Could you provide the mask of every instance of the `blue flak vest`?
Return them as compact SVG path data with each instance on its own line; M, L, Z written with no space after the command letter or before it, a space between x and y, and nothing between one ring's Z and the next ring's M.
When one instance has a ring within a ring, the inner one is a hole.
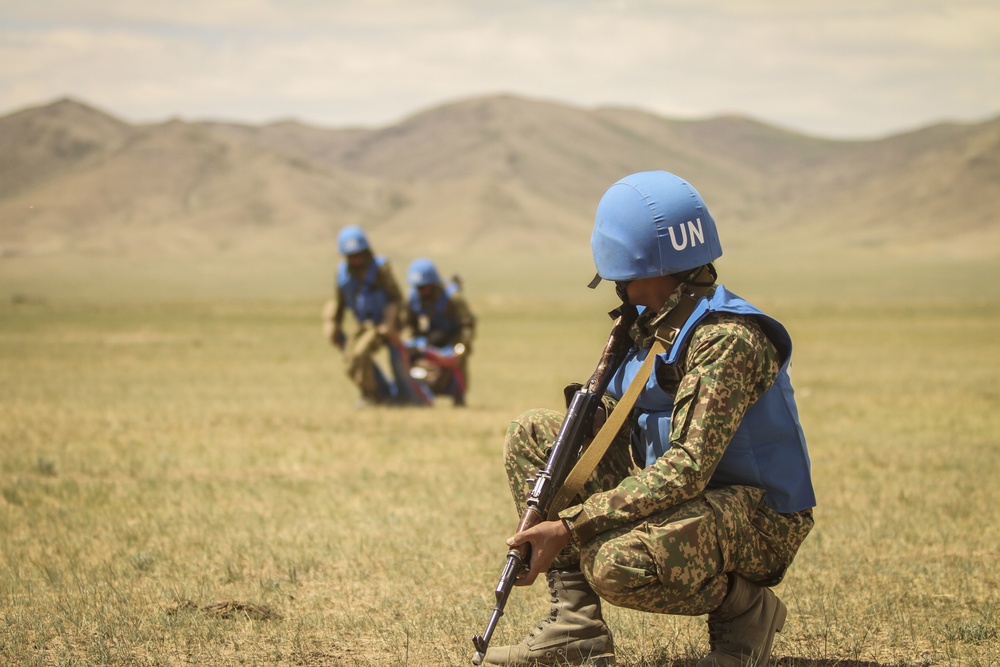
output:
M449 340L459 332L460 322L445 315L446 309L451 297L458 291L458 287L453 283L448 283L435 302L429 307L424 307L415 288L410 290L408 306L411 312L418 316L428 317L429 327L428 333L432 331L444 332Z
M370 321L377 325L382 323L383 315L388 302L388 295L384 290L375 288L375 282L378 270L386 261L384 257L375 256L364 276L359 278L351 275L348 270L346 261L340 261L337 272L337 285L343 292L347 306L353 313L359 323Z
M670 448L670 428L674 397L657 384L655 368L662 364L676 364L694 329L708 313L721 312L755 316L784 361L774 384L749 408L726 450L707 488L729 485L742 485L765 489L765 504L780 513L791 513L814 507L816 502L811 480L810 462L805 439L800 423L788 370L792 347L790 336L781 324L720 284L711 295L700 300L678 334L674 346L655 361L654 368L633 409L637 424L631 436L634 453L647 467ZM607 393L620 400L650 350L633 348L611 382Z

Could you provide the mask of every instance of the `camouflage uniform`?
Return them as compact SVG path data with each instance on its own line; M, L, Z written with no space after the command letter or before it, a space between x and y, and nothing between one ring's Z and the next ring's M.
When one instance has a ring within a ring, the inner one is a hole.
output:
M373 321L365 320L358 323L358 328L346 343L344 349L347 375L360 390L364 398L375 403L382 400L376 376L374 356L382 348L384 332ZM377 268L372 289L384 291L388 303L385 309L382 324L391 332L399 331L403 296L387 261L382 263ZM332 307L331 320L335 328L340 329L344 314L349 307L344 290L338 287Z
M718 608L727 594L727 574L734 573L766 586L778 583L813 524L812 510L782 515L763 504L764 491L746 486L708 488L710 478L749 406L774 382L780 367L776 350L753 317L718 312L705 317L694 332L671 377L657 377L662 387L675 387L669 450L642 471L633 463L628 421L583 489L579 503L559 513L571 532L571 544L553 561L553 569L581 568L596 593L615 605L651 612L690 615L706 614ZM522 514L531 486L528 481L544 464L563 417L550 409L525 412L510 425L505 442L505 465L518 512ZM679 289L658 314L643 313L632 330L634 340L643 348L651 346L654 327L678 303Z

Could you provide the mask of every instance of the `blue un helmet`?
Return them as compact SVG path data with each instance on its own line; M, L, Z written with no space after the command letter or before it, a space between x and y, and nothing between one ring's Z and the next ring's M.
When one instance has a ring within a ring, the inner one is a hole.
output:
M607 190L598 205L591 242L593 256L599 278L611 281L625 281L678 273L710 263L723 254L715 223L699 193L686 181L666 171L648 171L630 175L617 182ZM596 278L591 287L600 282Z
M431 260L426 258L418 258L412 262L408 269L407 276L408 283L411 287L418 288L423 286L440 284L441 280L435 266Z
M357 226L349 226L342 229L338 236L338 249L341 254L346 255L350 255L370 249L368 241L362 229Z

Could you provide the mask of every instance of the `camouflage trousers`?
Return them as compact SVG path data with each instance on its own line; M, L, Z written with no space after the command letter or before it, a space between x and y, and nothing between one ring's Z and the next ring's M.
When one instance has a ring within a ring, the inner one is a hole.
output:
M729 572L769 587L778 583L813 524L812 510L791 514L777 514L763 503L764 491L752 487L730 486L707 491L692 499L632 524L602 533L580 547L571 544L553 561L553 569L581 569L595 591L613 605L651 612L698 616L718 608L727 594ZM562 413L541 409L525 412L510 424L505 441L505 466L518 514L523 513L535 472L542 468L561 424ZM582 497L613 488L624 478L636 472L627 436L618 436L582 490Z
M349 339L345 347L346 373L351 380L359 389L363 397L371 402L377 402L383 398L376 375L375 355L382 347L382 338L374 324L367 322L360 326L353 336Z

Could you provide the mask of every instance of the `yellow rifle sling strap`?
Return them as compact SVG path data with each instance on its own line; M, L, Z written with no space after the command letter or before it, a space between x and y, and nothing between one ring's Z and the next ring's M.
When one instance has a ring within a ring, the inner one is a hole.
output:
M657 329L654 341L642 365L604 424L592 441L584 450L557 493L550 507L548 515L549 520L555 520L561 510L568 506L571 500L577 496L593 472L620 430L651 373L655 358L671 348L681 328L693 312L699 300L708 293L713 285L709 282L690 287L683 294L678 304L667 316ZM707 268L698 277L707 277Z
M549 519L554 520L557 516L581 490L583 485L592 473L621 428L651 372L656 356L664 351L664 344L657 338L638 372L598 433L584 451L571 470L550 506Z

